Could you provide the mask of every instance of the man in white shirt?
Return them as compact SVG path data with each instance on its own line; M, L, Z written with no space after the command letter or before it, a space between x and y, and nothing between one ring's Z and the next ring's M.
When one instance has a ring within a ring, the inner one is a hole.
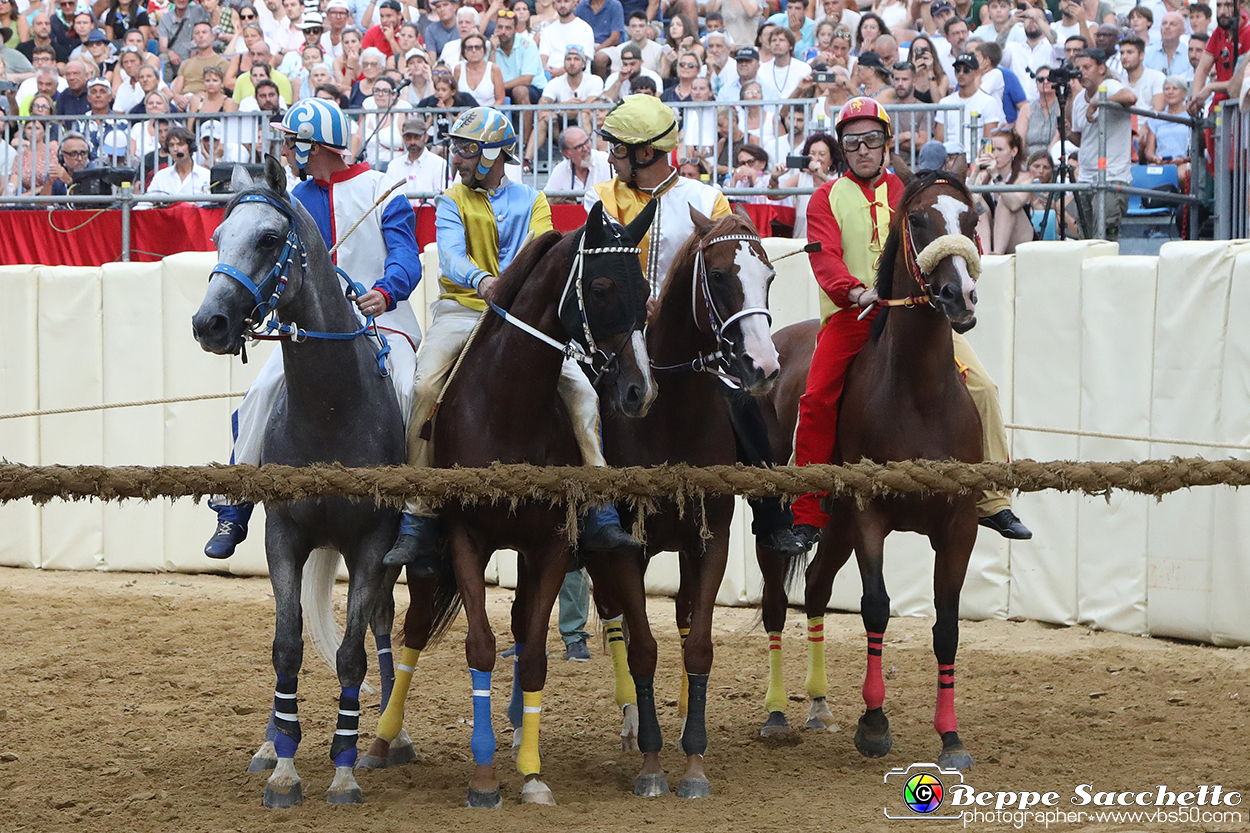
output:
M1126 85L1135 94L1139 107L1161 111L1163 104L1163 85L1166 76L1160 71L1148 68L1143 64L1145 45L1141 39L1135 35L1129 35L1120 42L1120 56L1126 79Z
M717 95L717 99L723 101L741 101L741 86L753 81L759 81L758 73L760 68L759 53L755 47L745 46L737 49L734 53L734 59L738 76L727 83L723 84Z
M1043 12L1034 6L1024 11L1024 20L1023 29L1027 41L1022 45L1010 43L1004 47L1003 65L1017 73L1022 78L1030 76L1043 66L1048 67L1053 65L1056 51L1054 36ZM1023 66L1018 62L1023 58Z
M585 193L599 183L612 179L613 171L606 151L593 150L590 136L579 127L571 126L562 133L558 143L560 151L564 158L552 171L544 190L550 203L580 204ZM554 191L580 191L577 197L551 196Z
M1096 49L1081 50L1074 61L1082 74L1083 94L1073 94L1069 104L1070 129L1067 136L1069 143L1079 147L1079 167L1078 182L1091 183L1096 182L1099 164L1098 113L1099 86L1105 84L1109 100L1127 106L1137 105L1137 98L1131 90L1109 75L1104 51ZM1131 174L1132 116L1118 107L1107 107L1102 120L1107 132L1105 165L1107 181L1124 185L1130 184ZM1128 195L1112 192L1105 195L1106 217L1106 240L1118 240L1120 220L1127 208ZM1095 238L1094 192L1082 191L1075 194L1083 215L1083 237Z
M961 109L940 111L939 121L948 156L963 155L970 163L979 151L978 143L983 138L989 136L993 129L1004 122L1001 104L980 89L980 66L978 58L972 55L961 55L954 61L954 69L959 86L956 92L942 99L940 103L946 105L958 105ZM969 142L969 132L974 114L980 127L974 141Z
M710 82L714 98L721 87L736 80L737 76L736 62L732 60L730 55L732 47L728 33L722 30L708 32L705 39L707 58L705 65L705 74Z
M569 44L563 50L563 72L549 81L544 88L539 104L574 104L591 102L604 92L604 80L586 72L587 52L578 44ZM557 112L553 128L557 138L567 124L589 123L590 110ZM551 118L551 109L538 110L535 140L530 146L531 155L534 148L547 142L548 130L547 126ZM545 40L546 28L543 32Z
M406 119L402 127L404 144L407 152L390 160L386 169L386 179L391 182L406 180L404 192L413 206L433 203L433 198L415 196L421 194L440 193L446 189L448 180L447 161L433 152L426 151L428 125L422 116L414 116Z
M634 44L640 52L642 67L658 77L661 66L662 46L650 37L653 31L644 12L636 11L629 16L627 24L627 32L629 39L625 44L603 48L595 57L592 65L594 73L602 76L619 71L622 65L621 51L629 44Z
M567 47L574 44L582 47L583 55L593 55L595 45L594 32L590 25L575 15L575 11L577 0L553 0L553 6L558 16L557 20L544 27L541 33L539 52L553 80L566 72L564 64L564 54Z
M620 51L621 65L620 71L612 73L604 83L603 95L615 101L620 101L632 93L633 80L642 77L650 78L655 84L658 91L664 87L660 76L645 67L641 51L636 44L631 42L622 47Z
M1002 42L1011 41L1024 44L1026 40L1023 24L1023 13L1013 7L1009 0L989 0L987 6L990 22L977 27L972 33L972 37L977 38L985 42Z
M1170 74L1192 79L1193 69L1189 64L1187 53L1188 38L1185 34L1185 22L1181 15L1175 12L1169 12L1162 17L1159 38L1152 38L1152 43L1147 49L1144 59L1145 66L1163 73L1165 77Z
M275 56L280 59L288 52L298 50L305 42L305 36L300 26L302 22L303 6L302 0L283 0L282 7L286 17L276 26L272 39Z
M187 195L208 193L210 182L210 173L208 169L195 163L192 154L192 146L195 140L189 130L179 126L170 129L165 140L165 150L175 164L156 171L146 189L147 194Z
M760 65L757 79L760 83L765 101L788 99L800 83L812 74L811 67L803 61L793 58L792 53L797 40L793 32L785 27L776 27L771 31L768 46L774 58Z
M343 47L341 41L342 32L352 21L352 13L350 5L344 0L331 0L326 4L325 21L327 28L321 36L321 45L328 62L343 55Z

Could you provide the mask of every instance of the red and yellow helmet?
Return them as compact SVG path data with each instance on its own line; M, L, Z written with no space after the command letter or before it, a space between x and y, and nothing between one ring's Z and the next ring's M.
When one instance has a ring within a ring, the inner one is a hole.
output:
M881 124L884 129L886 141L890 142L893 136L891 119L883 106L874 99L862 96L853 98L843 105L837 116L834 127L838 138L841 139L844 125L852 121L860 119L871 119Z

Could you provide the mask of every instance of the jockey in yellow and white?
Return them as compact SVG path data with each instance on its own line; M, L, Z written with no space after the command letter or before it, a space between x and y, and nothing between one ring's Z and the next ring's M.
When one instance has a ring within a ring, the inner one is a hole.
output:
M441 296L432 306L432 317L420 355L415 386L415 395L408 435L410 464L427 467L434 461L431 445L420 433L498 280L529 239L553 229L547 197L526 184L506 179L504 165L519 163L516 133L509 119L496 109L479 107L461 114L450 130L450 161L460 179L435 201ZM407 504L396 544L383 561L389 566L409 564L418 576L431 576L440 570L436 516L422 500ZM598 397L590 381L573 360L564 362L558 390L569 411L585 465L605 465L600 445ZM610 504L591 511L580 540L583 550L607 552L638 548L636 543L621 527L617 512Z
M373 315L379 328L384 330L391 349L386 362L405 419L411 410L417 349L421 341L420 327L407 300L421 279L419 251L415 235L415 216L403 192L395 193L381 205L370 209L391 184L382 173L363 163L350 165L344 158L351 137L347 118L335 104L311 97L298 102L286 113L281 126L288 148L293 149L302 180L290 193L312 216L328 249L368 211L368 215L344 241L333 257L335 263L356 282L371 289L354 299L363 324L365 315ZM236 412L232 463L259 465L264 432L272 408L285 386L281 350L273 351ZM253 504L216 498L210 501L219 518L217 529L204 550L210 558L228 558L245 538Z

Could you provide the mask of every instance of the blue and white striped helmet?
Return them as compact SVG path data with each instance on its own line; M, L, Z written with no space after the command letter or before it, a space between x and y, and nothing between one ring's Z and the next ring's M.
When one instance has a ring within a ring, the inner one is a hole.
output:
M299 101L288 110L283 120L281 130L296 137L295 152L297 164L300 168L306 167L312 143L320 144L341 153L346 151L350 140L350 128L347 118L336 104L319 98L306 98Z

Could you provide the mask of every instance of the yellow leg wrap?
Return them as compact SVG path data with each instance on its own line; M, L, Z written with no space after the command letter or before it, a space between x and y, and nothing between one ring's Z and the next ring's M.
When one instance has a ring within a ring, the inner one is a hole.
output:
M536 692L523 692L523 704L522 743L517 759L518 772L526 776L540 773L539 731L542 691Z
M766 698L766 709L770 714L774 712L784 712L786 708L787 696L782 671L781 632L769 632L769 649L768 653L769 661L769 683Z
M824 628L824 616L808 618L808 664L806 685L808 696L814 698L827 696L827 675L825 663Z
M378 726L378 737L389 743L395 739L402 729L405 703L413 676L420 654L419 650L405 647L402 652L400 664L397 664L395 681L387 708L381 717Z
M682 646L682 663L681 688L678 705L679 711L678 716L684 718L688 709L689 689L688 674L685 668L685 643L689 633L689 628L678 628Z
M627 705L637 705L637 698L633 680L628 667L627 648L620 618L604 622L608 644L608 648L612 658L615 678L615 701L619 709Z

